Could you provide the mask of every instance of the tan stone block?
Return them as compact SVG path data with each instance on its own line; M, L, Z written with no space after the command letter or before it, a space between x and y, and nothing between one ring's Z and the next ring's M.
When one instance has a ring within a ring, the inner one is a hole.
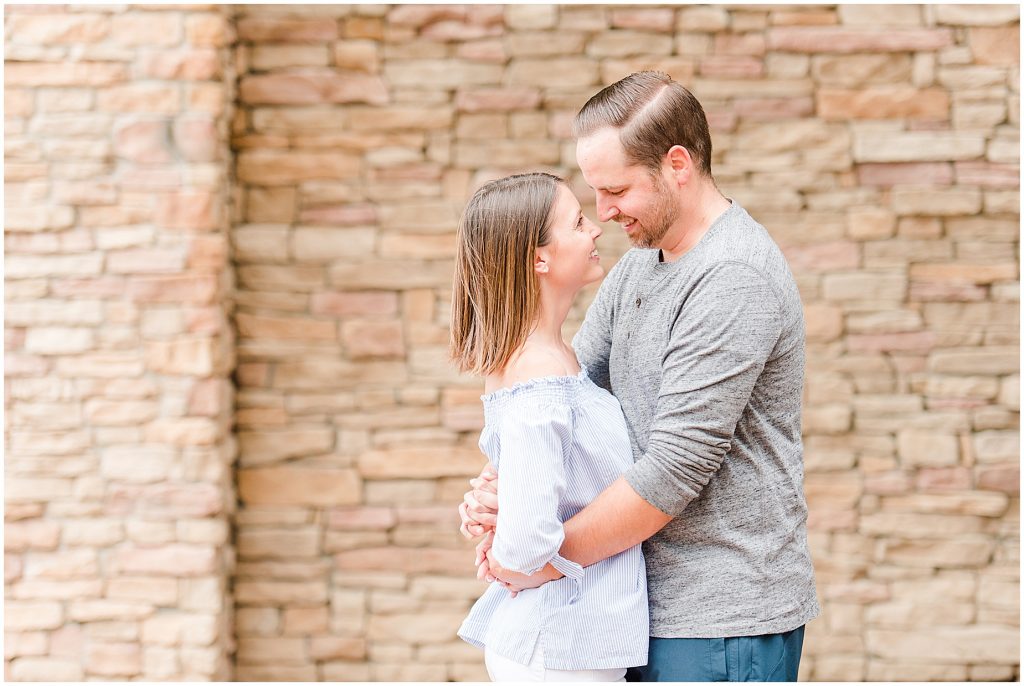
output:
M1011 431L984 431L974 434L973 439L974 451L978 462L985 463L1011 462L1020 455L1019 432L1015 430Z
M237 26L238 37L242 40L253 43L308 42L331 41L338 37L337 21L332 17L300 18L269 16L250 16L239 19Z
M973 681L1012 681L1014 676L1014 667L1006 665L972 665L969 670L968 680Z
M899 431L897 438L899 456L901 463L905 466L945 466L956 465L959 460L959 444L955 436L939 434L929 431L922 431L911 429Z
M17 657L11 663L8 677L18 681L42 681L46 682L61 681L81 681L84 677L83 668L79 660L47 657Z
M511 29L524 29L531 30L553 28L558 20L558 12L556 6L540 5L510 5L505 7L504 20L507 27Z
M329 51L326 45L280 44L254 44L250 53L250 67L258 71L267 71L281 68L296 67L327 67L329 63Z
M375 41L367 40L347 40L338 42L333 45L333 62L338 68L373 73L379 72L380 62L378 45Z
M255 681L260 682L273 681L296 682L312 682L318 680L318 671L315 665L296 666L278 665L255 665L241 664L236 666L236 678L240 681ZM337 680L327 676L328 665L323 665L324 679ZM346 666L352 663L341 663ZM366 673L368 678L368 669Z
M426 644L447 642L456 631L464 618L461 613L437 613L429 617L418 614L377 615L370 618L367 636L371 640L399 640L416 644Z
M278 637L270 638L248 637L241 637L238 642L237 658L241 664L258 664L262 663L285 664L302 664L307 662L306 642L300 638L290 638Z
M477 63L469 60L455 59L421 59L419 60L392 60L385 63L384 72L387 82L394 87L418 87L425 83L429 83L436 88L448 88L452 89L465 86L484 85L498 85L502 83L503 65Z
M905 297L907 282L906 278L903 274L890 272L861 272L827 274L823 277L822 284L823 294L826 300L889 300L902 301Z
M130 274L169 272L179 272L184 270L186 257L184 246L171 248L151 248L115 250L108 252L106 269L109 273Z
M937 23L949 25L985 26L1007 24L1019 19L1020 15L1020 8L1015 5L1000 5L989 4L985 5L937 5L933 8Z
M910 277L915 280L930 281L945 281L968 282L980 284L988 284L996 281L1013 280L1017 278L1017 265L1013 263L1001 264L915 264L910 267Z
M280 611L274 608L257 608L243 607L237 609L235 615L237 632L241 635L251 636L253 635L272 636L277 634L280 623Z
M165 648L149 646L143 648L143 674L146 679L153 679L172 680L181 672L181 666L178 657L178 652L172 648Z
M239 179L246 183L269 186L280 185L289 185L305 181L320 179L341 179L354 178L360 173L361 163L358 157L333 151L329 153L301 151L254 150L241 152L238 157L238 171Z
M124 573L149 574L163 576L177 576L186 577L207 574L215 570L218 563L216 547L203 545L170 544L151 548L135 547L128 547L118 550L114 558L117 569Z
M355 259L364 259L373 252L375 241L375 233L373 229L355 228L329 228L297 227L292 230L291 238L292 254L296 260L310 262L326 262L340 258Z
M356 531L340 532L327 531L324 538L324 551L329 552L338 552L357 548L378 547L388 543L388 535L383 532Z
M981 65L1011 66L1019 64L1019 29L1013 26L1003 27L972 27L967 29L968 39L975 62Z
M989 538L982 536L956 536L930 541L885 541L883 560L906 567L941 568L974 568L983 567L989 563L994 549L994 544Z
M545 59L514 59L509 65L506 81L510 86L519 87L577 88L584 88L596 85L598 81L598 66L595 60L578 57L564 57ZM665 54L671 53L671 46Z
M45 632L9 632L5 634L4 655L5 659L9 660L18 657L47 655L50 635Z
M118 626L112 626L104 627L105 631L99 632L105 635L123 636L130 641L132 637L127 624L136 624L127 620L136 620L150 615L156 610L151 603L134 603L122 602L104 599L90 600L75 599L68 607L68 618L73 621L84 623L89 623L106 620L118 620Z
M982 137L976 133L932 131L891 132L887 131L854 131L853 157L856 162L890 162L947 161L979 158L984 153L985 143Z
M325 606L316 608L285 608L284 613L284 631L285 635L294 634L307 636L326 632L328 627L328 610ZM315 650L311 645L310 656L315 658ZM312 645L316 642L317 638L313 638Z
M127 64L97 62L51 63L11 62L5 66L4 78L6 87L28 86L35 88L43 86L71 86L75 87L96 86L106 86L126 81L129 75Z
M66 600L86 598L99 598L102 592L102 581L97 579L89 580L56 581L38 580L23 580L11 587L13 598L32 600Z
M910 118L915 119L944 120L949 119L950 101L948 93L942 89L917 89L905 87L873 88L852 90L822 89L817 92L817 107L819 115L827 120Z
M105 594L108 598L115 600L133 600L149 602L161 606L171 606L175 604L178 598L178 580L173 578L136 576L125 576L110 579L107 583Z
M449 261L389 260L374 263L346 264L335 264L330 266L328 273L330 285L341 290L360 290L364 289L401 290L416 288L450 287L452 268Z
M234 250L233 255L234 259L246 262L284 262L288 260L288 226L278 226L266 224L250 224L243 226L238 226L231 231L231 245Z
M342 340L350 359L402 357L405 352L402 328L400 322L388 321L364 320L351 320L342 322L341 329Z
M245 558L286 557L312 557L319 553L319 529L312 527L303 528L271 529L243 529L238 532L236 545L239 555Z
M176 49L151 52L142 57L139 67L142 75L146 77L164 80L182 80L186 81L203 80L219 80L223 74L221 60L216 50L208 48L192 48L188 49Z
M91 549L71 549L44 553L31 553L26 555L24 574L25 578L62 579L87 578L96 577L99 570L97 552Z
M412 478L434 478L446 476L475 476L483 466L485 460L476 449L459 448L447 446L437 447L408 447L389 450L376 450L365 453L358 458L359 472L367 479Z
M240 580L235 583L234 600L240 604L285 604L290 606L313 605L318 606L327 601L327 593L326 582L249 581L245 580Z
M44 355L62 355L86 351L94 348L95 343L93 330L82 328L44 327L32 327L27 333L24 347L26 351Z
M90 642L86 648L85 659L85 670L90 674L105 676L134 676L141 672L141 647L131 643L104 643Z
M397 310L397 295L391 292L375 291L353 291L351 292L337 292L317 293L312 296L310 304L310 309L313 314L320 315L344 316L355 315L374 315L385 316L394 314Z
M291 222L294 218L296 203L296 190L292 188L276 188L249 188L247 194L248 201L245 212L246 220L253 222Z
M961 664L971 661L1001 664L1015 664L1019 651L1019 642L1015 630L1006 627L975 625L963 627L943 627L910 632L875 630L869 629L866 633L867 647L872 653L884 658L913 659L943 664Z
M358 503L361 498L360 480L355 471L342 469L264 468L254 469L243 469L238 472L238 490L240 499L247 504L260 504L279 505L298 504L311 506L324 505L341 505Z
M124 539L124 528L122 523L115 519L73 519L62 522L61 540L65 546L89 546L106 547Z
M159 226L172 229L209 231L223 228L223 202L217 193L200 190L186 190L178 192L159 195L156 216L156 221ZM190 121L178 120L175 124L175 133L176 143L188 159L196 161L197 157L205 160L213 155L200 154L200 145L196 144L196 139L202 137L195 129L196 123L205 132L207 123L199 119ZM185 146L181 146L180 137L187 132L190 140Z
M477 168L489 165L498 165L504 167L521 167L558 164L561 155L557 142L528 140L508 141L493 140L486 143L459 141L454 146L454 165L461 168Z
M242 102L254 105L263 104L293 105L331 103L363 103L383 105L389 103L390 97L386 86L381 77L350 72L340 73L333 70L308 67L281 73L243 76L240 83L239 92Z
M36 630L55 629L63 625L64 617L62 606L59 602L40 602L13 600L7 600L5 604L4 621L5 630L9 632L19 632Z
M714 32L720 31L728 27L730 20L729 14L725 7L709 6L697 6L681 9L678 13L675 28L680 31L691 31Z
M179 588L178 607L185 611L220 612L223 608L226 595L223 578L219 577L205 577L187 578L178 580Z
M60 537L61 526L55 522L36 519L31 519L20 521L11 521L5 516L4 535L4 550L8 552L19 552L27 550L52 550L56 548Z
M390 385L404 383L407 377L405 365L397 362L381 361L364 361L356 364L322 356L311 356L305 359L286 360L278 364L274 377L274 387L282 389L319 389L326 390L351 389L360 384L385 382Z
M946 189L939 191L911 189L893 189L891 196L892 207L897 214L914 215L971 215L979 213L982 208L982 197L979 189Z
M993 579L982 576L979 581L978 594L979 605L995 607L1006 610L1019 611L1020 585L1019 580L1005 579Z
M127 288L128 295L133 300L139 302L166 302L200 304L210 304L218 291L217 280L211 276L191 276L141 276L130 279Z
M215 341L205 338L197 338L164 342L152 342L147 344L146 357L146 368L154 372L173 375L209 376L213 373L217 361L214 347Z
M429 573L456 574L466 571L467 560L472 554L471 550L384 547L359 549L339 553L333 557L337 570L383 570L401 569L410 573L424 572Z
M974 129L989 130L1006 121L1007 109L1005 102L982 102L978 103L956 102L953 106L953 124L955 129Z
M96 105L98 112L159 114L168 115L177 114L182 108L182 97L180 88L175 84L170 85L143 83L135 83L124 85L114 86L98 91Z
M888 52L909 52L941 49L953 43L953 35L949 29L911 28L896 28L881 32L871 28L817 27L776 27L766 31L767 43L769 50L814 53L818 52L839 53Z
M294 427L284 431L245 431L238 434L239 447L243 463L250 465L255 465L287 460L296 457L329 453L334 445L334 433L330 428L311 427Z
M40 14L12 15L8 17L8 28L13 39L13 44L38 45L93 43L101 40L106 37L110 29L110 21L108 17L100 14L78 14L44 13Z

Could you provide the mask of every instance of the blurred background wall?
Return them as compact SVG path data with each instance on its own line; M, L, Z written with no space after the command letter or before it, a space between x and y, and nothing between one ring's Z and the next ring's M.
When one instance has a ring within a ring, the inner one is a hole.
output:
M348 5L9 6L5 7L5 668L9 680L486 680L480 654L453 635L483 585L473 579L472 548L458 536L455 506L479 468L480 382L453 373L445 351L455 226L465 199L486 179L537 168L567 176L591 217L594 199L576 170L569 122L598 89L638 69L664 70L696 92L711 120L716 181L768 228L787 254L806 304L808 348L804 422L810 538L824 614L809 625L800 677L815 680L1019 680L1019 7L1011 5L502 6ZM599 244L608 266L629 247L617 226L608 224ZM593 293L582 295L564 332L572 336Z

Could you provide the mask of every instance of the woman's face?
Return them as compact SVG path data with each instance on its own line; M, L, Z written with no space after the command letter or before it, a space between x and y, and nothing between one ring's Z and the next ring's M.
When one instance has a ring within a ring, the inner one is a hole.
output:
M583 215L580 204L566 185L559 184L555 203L552 209L548 244L537 249L537 258L546 264L546 270L539 273L551 285L572 295L585 285L601 279L604 274L596 248L596 240L602 233L601 229Z

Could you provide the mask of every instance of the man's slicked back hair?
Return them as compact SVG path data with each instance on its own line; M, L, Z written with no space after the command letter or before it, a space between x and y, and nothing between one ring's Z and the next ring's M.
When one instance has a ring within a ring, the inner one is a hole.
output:
M654 172L660 169L664 156L672 146L679 145L685 147L702 173L711 179L711 142L706 116L700 103L691 92L664 73L652 71L642 71L630 75L606 87L590 98L574 119L572 133L576 139L590 135L603 128L610 126L619 130L619 137L628 159Z

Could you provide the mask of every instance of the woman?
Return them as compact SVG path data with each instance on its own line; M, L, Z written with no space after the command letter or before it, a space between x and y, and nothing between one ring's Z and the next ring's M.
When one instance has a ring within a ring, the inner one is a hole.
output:
M484 426L479 445L500 476L499 513L490 554L508 571L530 574L552 564L564 577L517 595L495 582L476 603L460 629L459 637L485 650L485 662L492 680L571 681L623 681L626 667L647 664L648 614L644 560L638 545L585 569L558 554L564 535L562 523L576 514L633 463L623 411L613 396L590 381L560 331L577 291L604 276L595 244L602 231L583 215L579 204L561 178L535 173L507 177L484 185L468 203L459 228L452 308L451 357L460 369L485 377Z

